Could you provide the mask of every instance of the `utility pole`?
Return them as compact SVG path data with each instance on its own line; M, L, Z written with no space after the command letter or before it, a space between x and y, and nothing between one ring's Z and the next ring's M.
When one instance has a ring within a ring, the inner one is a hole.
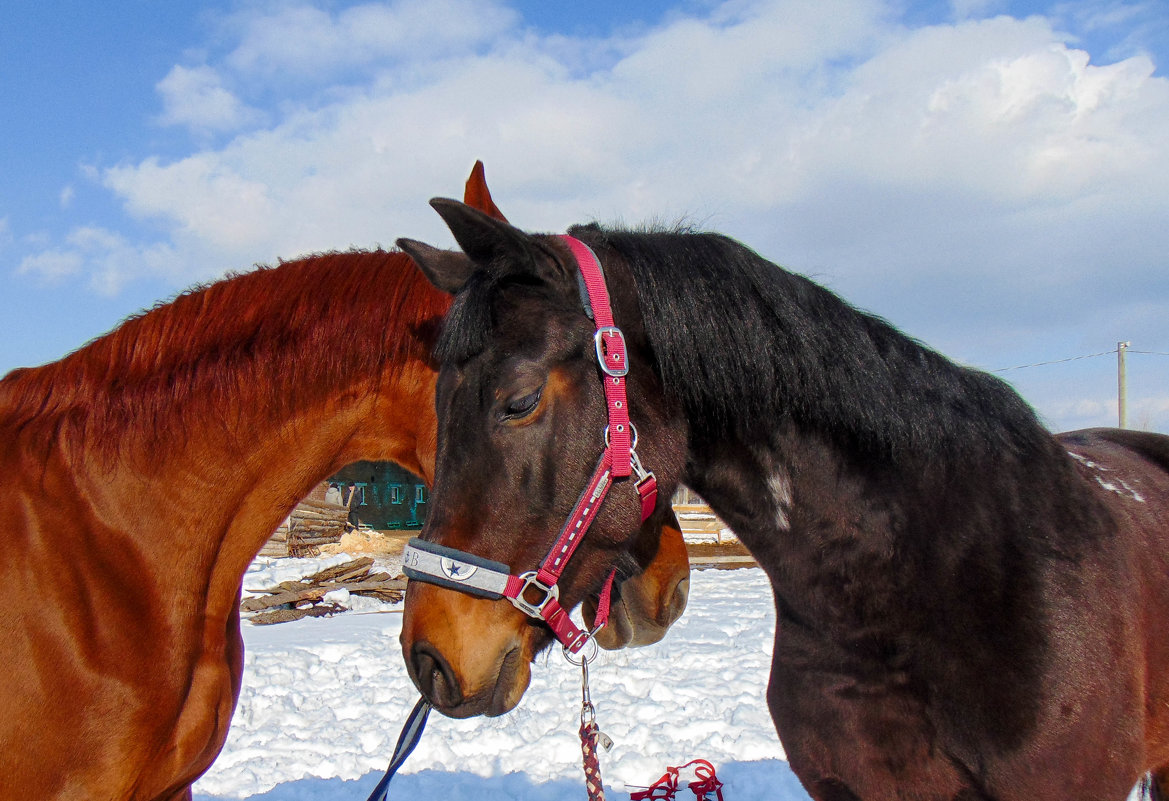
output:
M1117 342L1118 368L1118 411L1119 425L1121 429L1127 428L1127 397L1126 374L1126 350L1131 346L1131 342Z

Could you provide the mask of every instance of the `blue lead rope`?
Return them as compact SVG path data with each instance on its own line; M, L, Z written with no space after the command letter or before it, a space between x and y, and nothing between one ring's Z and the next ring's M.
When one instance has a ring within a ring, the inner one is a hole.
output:
M396 772L412 752L421 738L432 705L424 698L420 698L408 718L400 735L390 762L385 774L371 793L367 801L385 801L387 797L388 785Z

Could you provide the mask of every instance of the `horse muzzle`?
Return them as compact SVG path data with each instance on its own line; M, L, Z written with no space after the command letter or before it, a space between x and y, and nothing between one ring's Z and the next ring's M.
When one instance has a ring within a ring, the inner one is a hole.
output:
M409 582L400 641L409 675L421 694L441 713L452 718L503 715L518 704L530 681L530 664L534 652L532 640L539 630L508 602L479 598L421 582Z

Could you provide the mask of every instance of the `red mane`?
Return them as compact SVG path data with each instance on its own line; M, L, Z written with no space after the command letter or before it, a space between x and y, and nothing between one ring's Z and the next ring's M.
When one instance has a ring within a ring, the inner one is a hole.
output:
M126 320L120 326L55 363L13 371L0 382L0 426L29 435L43 447L57 437L77 448L96 447L108 455L126 441L184 431L183 418L192 412L226 412L248 402L281 414L303 404L318 402L359 376L374 376L400 368L409 358L429 360L429 348L451 298L432 288L406 255L400 252L356 251L314 256L248 272L183 293L173 300Z

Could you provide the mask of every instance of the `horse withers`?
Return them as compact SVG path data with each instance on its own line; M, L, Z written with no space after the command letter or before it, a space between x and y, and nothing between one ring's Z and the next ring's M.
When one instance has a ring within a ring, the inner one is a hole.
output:
M434 493L424 538L516 567L538 563L593 471L607 415L610 347L621 354L638 451L666 497L682 482L698 491L751 551L771 581L778 622L766 702L793 768L813 798L826 801L914 799L1120 801L1146 772L1155 793L1162 793L1169 757L1169 640L1163 634L1169 606L1169 437L1104 429L1052 436L1013 389L990 375L955 364L800 276L780 269L729 238L707 234L573 228L570 236L530 235L448 200L435 202L464 253L401 241L436 286L456 295L439 344L438 447ZM473 618L435 611L415 617L419 596L408 596L402 649L422 690L457 714L498 713L513 704L527 682L521 659L544 641L507 603L495 603ZM572 558L562 590L571 600L595 591L613 565L643 546L630 489L618 483ZM580 288L583 246L601 262L622 344L607 347ZM463 602L451 590L427 589L426 604L454 608Z
M243 572L270 534L309 489L346 464L360 459L393 461L430 481L435 457L434 368L430 351L451 298L429 286L405 253L374 251L321 255L251 272L183 294L51 365L15 371L0 381L0 528L5 556L0 562L0 583L8 592L2 621L4 678L0 688L0 799L189 799L191 784L216 759L226 736L243 674L238 600ZM611 647L655 641L684 609L689 569L677 524L664 518L661 549L642 551L627 572L602 643ZM467 199L498 217L478 164L467 185Z

